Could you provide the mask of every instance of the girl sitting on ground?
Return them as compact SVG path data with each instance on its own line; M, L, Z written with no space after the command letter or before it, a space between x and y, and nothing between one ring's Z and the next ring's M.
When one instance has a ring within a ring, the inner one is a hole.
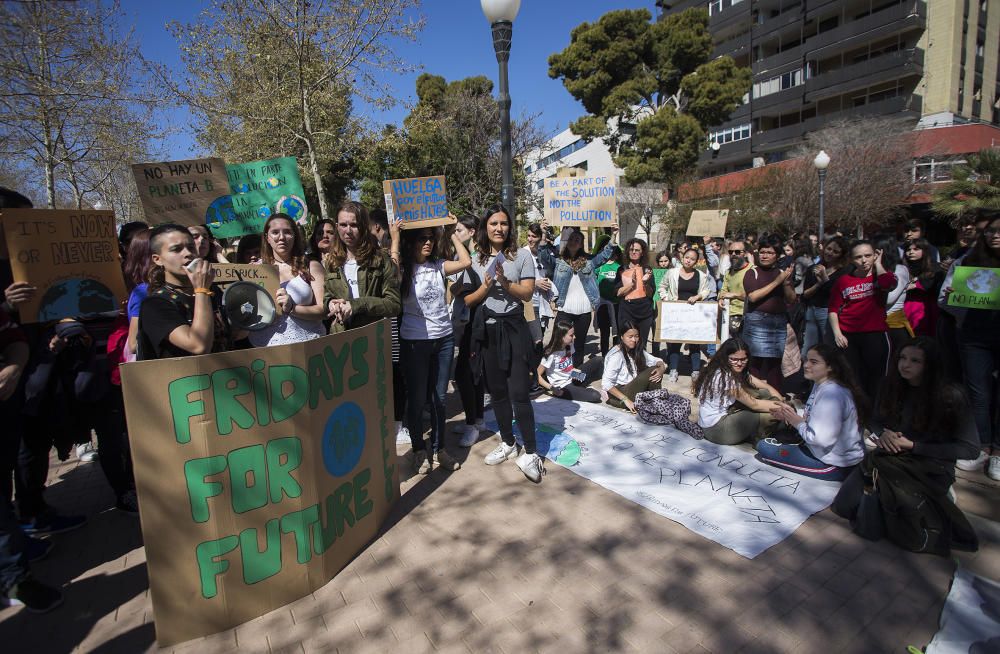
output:
M784 444L773 438L768 438L757 444L758 457L765 463L810 477L833 481L843 481L864 456L858 406L864 406L864 396L853 380L853 374L845 356L834 345L818 344L809 350L803 365L805 378L815 384L806 402L803 415L799 415L792 406L782 403L771 412L773 416L796 430L803 442L798 444Z
M769 412L779 406L780 393L765 381L751 375L749 371L750 350L748 344L740 338L730 338L723 343L707 365L705 370L693 384L693 392L699 401L698 423L704 430L705 439L720 445L733 445L760 438L775 421Z
M593 388L575 385L573 381L584 382L586 375L580 370L575 369L573 365L574 341L575 336L573 324L567 321L560 321L555 324L549 343L543 352L543 357L537 370L538 376L538 383L555 397L582 402L600 402L600 393Z
M617 408L625 408L635 413L634 399L637 393L660 388L665 368L664 362L639 347L640 333L638 326L626 320L620 326L621 332L618 345L610 350L604 363L604 370L602 378L602 389L608 396L607 403Z

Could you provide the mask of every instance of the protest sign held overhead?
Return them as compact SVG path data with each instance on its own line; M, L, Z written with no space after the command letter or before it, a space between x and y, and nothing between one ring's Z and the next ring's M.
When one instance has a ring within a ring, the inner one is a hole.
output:
M121 368L129 433L144 435L134 441L133 454L157 639L162 647L221 631L294 601L323 586L374 538L399 492L394 431L392 427L391 342L388 321L297 344L127 364Z
M659 305L654 339L663 342L709 344L718 343L719 307L716 302L697 302L693 304L681 301L662 301Z
M214 220L218 221L232 213L230 192L225 163L219 157L193 160L138 164L132 166L146 222L151 225L174 223L185 226L202 225Z
M686 233L687 236L706 236L718 238L724 238L728 217L729 210L693 210L691 216Z
M995 268L964 266L957 266L953 274L952 285L953 290L948 297L948 306L995 310L1000 310L1000 274Z
M427 177L383 181L383 189L388 219L402 219L401 228L406 229L438 226L453 223L454 219L449 216L446 185L444 176Z
M71 317L85 317L117 311L127 296L121 268L114 215L111 211L7 209L1 214L14 280L31 284L37 289L31 300L19 305L20 319L24 323L42 322Z
M308 211L295 157L284 157L241 164L230 164L226 166L229 188L232 193L232 213L227 215L220 214L208 222L208 227L217 238L227 238L250 234L260 234L268 217L275 213L284 213L303 226L308 222Z
M616 199L616 185L614 176L592 176L588 177L554 177L544 180L544 216L550 226L607 227L618 223L618 217Z

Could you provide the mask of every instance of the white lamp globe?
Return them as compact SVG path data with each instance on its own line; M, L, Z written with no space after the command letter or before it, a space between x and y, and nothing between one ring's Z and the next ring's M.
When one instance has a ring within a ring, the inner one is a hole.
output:
M481 6L485 16L491 24L501 21L506 21L513 22L517 15L520 5L520 0L481 0Z
M830 157L825 152L821 150L815 158L813 162L816 169L821 170L825 170L828 166L830 162Z

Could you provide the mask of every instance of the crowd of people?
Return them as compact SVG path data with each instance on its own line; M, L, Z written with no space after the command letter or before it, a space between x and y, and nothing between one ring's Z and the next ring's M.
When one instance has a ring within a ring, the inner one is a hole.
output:
M761 462L803 475L844 483L835 510L853 520L881 462L891 459L927 482L919 487L946 511L954 464L1000 479L1000 441L994 404L1000 343L1000 317L988 309L955 309L946 303L955 266L1000 267L1000 217L961 226L958 245L944 256L926 241L921 224L908 224L901 240L890 234L851 242L842 235L785 239L773 234L685 242L656 253L639 237L619 246L617 227L601 230L588 253L586 233L570 228L557 235L545 222L532 224L520 236L506 207L493 205L480 216L456 216L450 225L407 229L381 211L347 200L337 207L332 220L317 220L310 234L284 213L271 214L260 233L221 245L204 226L125 224L119 234L128 299L119 313L20 326L17 309L37 292L29 283L13 281L5 252L0 251L5 301L0 310L0 405L6 426L0 458L4 497L0 504L0 596L42 611L59 604L60 592L31 578L29 562L47 554L52 542L38 537L81 527L87 519L58 513L43 498L52 445L62 460L97 436L97 457L121 512L139 514L118 366L132 362L300 342L390 318L397 437L410 443L414 474L458 470L462 463L447 450L445 400L453 381L465 420L454 428L457 447L470 447L486 435L485 408L493 411L500 440L483 461L492 466L512 459L528 480L540 483L546 471L536 443L532 398L542 393L577 402L602 403L643 416L641 406L669 406L664 380L676 387L684 371L698 405L696 424L676 418L683 431L721 445L752 444ZM211 263L228 262L271 265L277 269L276 318L266 329L243 333L227 321ZM719 344L660 343L653 331L662 302L718 303L728 337ZM3 207L31 206L21 195L3 190ZM587 352L592 322L600 333L599 347Z

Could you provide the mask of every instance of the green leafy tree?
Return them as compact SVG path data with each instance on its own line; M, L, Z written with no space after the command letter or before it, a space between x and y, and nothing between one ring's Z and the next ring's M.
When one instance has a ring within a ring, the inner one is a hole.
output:
M449 82L443 77L424 73L416 81L417 101L401 127L387 126L370 139L364 160L360 165L362 175L361 200L370 206L383 205L382 180L437 175L445 175L450 208L456 213L474 213L499 200L502 181L498 107L493 94L493 84L487 77L477 76ZM532 116L512 121L512 147L515 160L542 143L544 139ZM515 163L515 184L525 184L523 169ZM526 195L522 194L520 209L523 213Z
M751 84L751 69L738 67L729 56L709 60L713 48L706 10L692 8L652 23L648 10L612 10L594 23L583 23L572 30L570 46L549 58L549 76L562 79L564 85L589 114L570 124L573 132L587 139L603 138L615 155L615 163L624 169L626 181L634 186L646 181L675 184L696 165L699 153L705 149L707 128L725 122L732 111L740 105Z
M983 212L991 212L1000 211L1000 149L982 149L978 153L967 156L967 164L955 166L952 170L953 179L945 184L934 193L932 208L938 214L954 221Z

